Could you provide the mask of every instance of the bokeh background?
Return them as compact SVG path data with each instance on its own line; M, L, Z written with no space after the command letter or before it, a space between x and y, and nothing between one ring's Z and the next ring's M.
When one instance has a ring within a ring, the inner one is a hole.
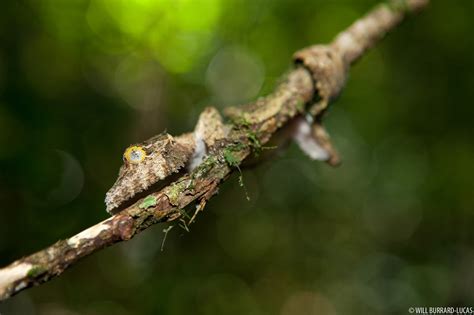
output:
M166 225L155 226L128 242L119 244L88 257L49 283L23 292L0 306L0 314L118 314L407 314L410 306L474 306L474 115L473 1L433 1L428 10L400 26L353 67L347 87L325 120L344 161L337 169L308 160L294 145L272 160L242 174L251 199L247 201L236 176L228 180L188 232L175 225L160 251ZM281 74L290 68L291 53L310 44L326 42L373 6L377 1L189 0L46 0L10 1L0 3L0 266L71 235L107 217L103 204L104 194L116 178L124 148L164 130L176 134L192 129L200 111L208 104L221 108L249 101L272 90Z

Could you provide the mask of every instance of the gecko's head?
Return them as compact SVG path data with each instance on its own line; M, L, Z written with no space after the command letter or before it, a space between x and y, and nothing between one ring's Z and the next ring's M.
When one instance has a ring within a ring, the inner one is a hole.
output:
M146 190L155 183L167 176L169 172L169 167L166 156L172 151L174 144L173 138L168 134L161 134L142 143L129 146L125 151L123 155L123 164L120 169L119 175L116 181L112 187L106 194L105 200L107 212L112 213L125 202L131 199L137 194Z

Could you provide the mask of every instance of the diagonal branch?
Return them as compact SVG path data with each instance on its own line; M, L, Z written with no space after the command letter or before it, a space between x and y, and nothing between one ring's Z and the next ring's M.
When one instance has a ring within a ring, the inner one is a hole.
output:
M288 124L296 116L310 113L318 122L329 102L335 98L343 87L350 65L364 54L366 50L372 46L388 32L401 22L406 15L424 8L430 0L395 0L387 4L379 5L364 17L358 20L346 30L340 33L331 44L310 47L295 54L296 65L294 70L290 71L274 93L247 106L247 110L239 112L238 116L229 111L231 131L226 138L220 140L211 148L208 157L195 169L159 191L155 191L124 210L68 239L59 241L49 247L31 255L18 260L0 270L0 300L4 300L27 288L43 283L61 274L69 267L82 258L115 243L128 240L153 224L183 219L183 208L195 201L199 202L196 213L202 210L206 203L217 191L219 186L244 159L261 148L277 130Z

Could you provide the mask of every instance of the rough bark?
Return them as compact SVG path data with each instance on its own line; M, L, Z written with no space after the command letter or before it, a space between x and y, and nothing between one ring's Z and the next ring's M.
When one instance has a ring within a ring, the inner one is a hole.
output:
M256 101L240 119L231 120L232 130L226 138L217 142L212 148L208 157L192 172L183 176L163 189L151 193L119 213L65 240L61 240L47 248L14 262L0 270L0 300L4 300L25 289L45 282L59 275L80 259L90 254L115 243L128 240L141 231L156 223L185 219L182 209L197 200L196 214L204 207L207 200L216 193L221 182L226 179L233 170L237 168L245 158L265 144L278 129L284 126L297 115L310 113L315 119L319 119L330 101L335 98L343 87L349 67L390 30L394 28L409 13L418 11L427 5L428 0L407 0L405 1L393 1L388 4L381 4L337 36L333 42L328 45L312 46L295 54L295 68L287 74L284 80L271 95Z

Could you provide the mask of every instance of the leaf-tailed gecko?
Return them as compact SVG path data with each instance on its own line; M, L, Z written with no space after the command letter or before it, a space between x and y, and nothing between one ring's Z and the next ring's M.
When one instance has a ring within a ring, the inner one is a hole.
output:
M174 174L186 169L190 171L200 164L207 153L209 148L213 146L217 140L225 138L233 126L224 124L221 116L215 108L209 107L203 111L193 132L174 137L166 133L161 134L141 143L128 146L123 155L124 163L120 169L118 178L112 188L107 192L105 200L107 211L112 214L117 212L136 199L140 198L140 193L145 192L168 179ZM336 164L338 158L330 143L328 135L319 123L313 120L312 116L308 114L308 116L298 115L287 125L284 139L293 139L311 159L327 161L331 164ZM291 98L291 92L281 88L279 93L272 94L271 99L261 99L254 103L247 106L229 108L226 112L226 116L232 119L242 118L252 124L260 125L279 114L284 103L282 99Z

